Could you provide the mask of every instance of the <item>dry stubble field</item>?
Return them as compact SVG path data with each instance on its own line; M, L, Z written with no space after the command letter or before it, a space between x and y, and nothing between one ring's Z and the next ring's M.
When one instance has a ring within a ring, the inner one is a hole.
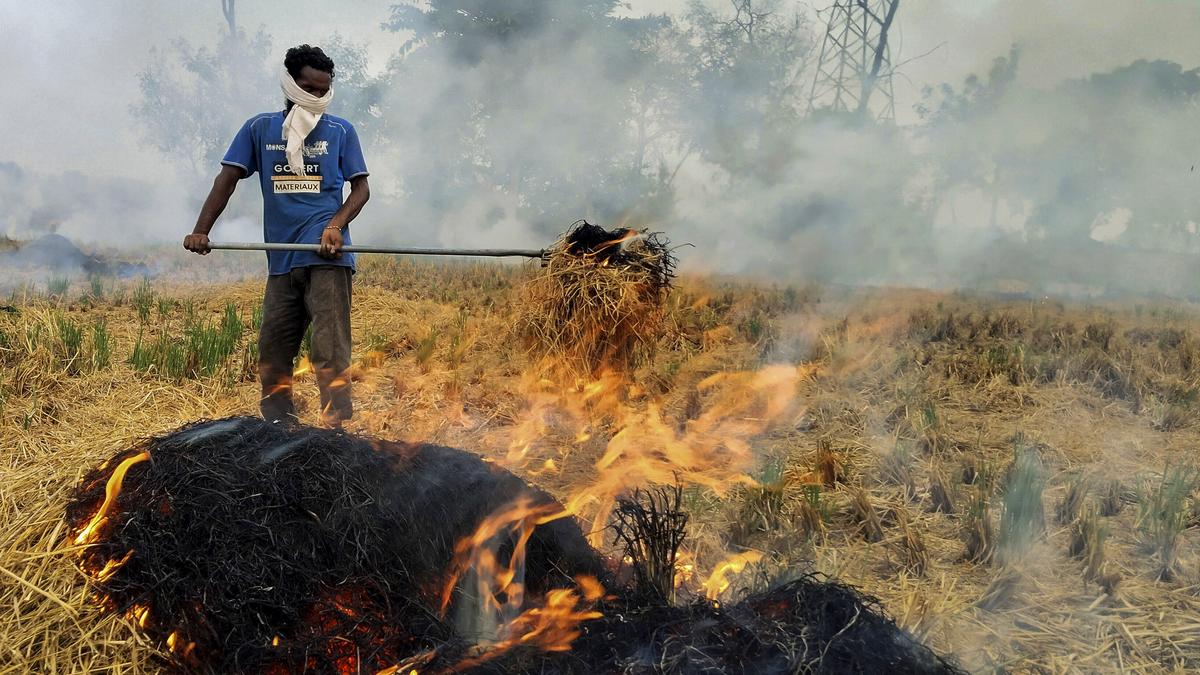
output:
M513 330L527 267L373 260L362 263L354 298L356 416L349 430L388 438L432 441L479 452L566 500L603 479L615 453L632 462L642 450L704 484L687 486L684 500L692 522L678 578L682 594L704 593L711 573L732 556L759 560L727 578L726 598L802 571L820 570L876 594L898 623L976 672L1189 672L1200 668L1200 513L1195 472L1200 384L1200 314L1190 305L1135 299L1094 304L907 291L772 287L684 276L671 297L667 328L654 358L629 374L568 382L546 378ZM80 476L138 438L196 420L255 412L254 339L261 280L202 283L172 273L153 280L50 282L49 292L13 291L0 313L0 672L144 672L160 668L126 617L100 615L71 559L62 517L69 490ZM309 374L297 382L304 421L317 420L315 384ZM658 442L723 448L697 457L650 446ZM754 374L782 372L789 374L765 399Z

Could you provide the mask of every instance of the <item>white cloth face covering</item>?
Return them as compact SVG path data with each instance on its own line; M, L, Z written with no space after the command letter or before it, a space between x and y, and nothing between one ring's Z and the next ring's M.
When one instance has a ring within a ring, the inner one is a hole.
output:
M288 162L294 173L300 176L306 176L303 148L304 140L315 127L326 110L332 98L333 87L323 97L317 97L302 89L284 68L280 80L281 88L286 97L294 104L288 112L283 122L282 135L286 145L286 154Z

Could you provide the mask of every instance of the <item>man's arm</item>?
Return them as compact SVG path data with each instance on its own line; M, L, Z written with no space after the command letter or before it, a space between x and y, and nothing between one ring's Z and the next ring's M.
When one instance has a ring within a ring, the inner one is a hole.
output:
M322 233L320 255L327 258L341 258L340 250L343 244L342 232L359 213L368 200L370 195L368 180L366 175L361 175L350 179L350 193L344 203L334 215Z
M210 252L208 235L220 215L226 207L235 189L238 182L244 175L244 170L238 166L224 165L214 181L212 188L203 205L192 233L184 237L184 247L188 250L204 255Z

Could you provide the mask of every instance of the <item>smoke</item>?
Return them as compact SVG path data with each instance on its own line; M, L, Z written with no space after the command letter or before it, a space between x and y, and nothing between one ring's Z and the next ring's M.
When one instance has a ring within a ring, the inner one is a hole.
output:
M0 233L21 238L52 230L78 240L174 242L189 231L220 157L242 120L281 103L273 78L284 47L303 41L324 44L339 64L334 110L359 126L372 175L373 199L354 226L357 241L384 244L541 247L578 218L664 230L677 242L696 245L680 251L686 269L799 281L1004 288L1092 293L1119 290L1188 292L1197 228L1198 85L1197 6L1169 1L1135 8L1120 1L925 3L901 6L894 35L898 127L806 114L808 89L826 15L807 3L764 1L753 38L728 4L674 1L541 3L344 3L337 9L300 1L285 17L247 3L238 6L238 34L231 35L215 1L199 12L131 0L105 5L62 3L51 9L3 8L0 55L16 65L16 86L29 104L12 111L15 128L32 129L5 145ZM244 181L213 235L223 239L257 238L260 206L256 181ZM84 39L88 50L54 50L66 34Z
M171 210L159 199L151 183L147 180L103 175L71 170L50 174L28 172L13 162L0 161L0 203L5 204L0 214L0 234L24 240L49 232L79 240L94 240L100 232L104 237L121 230L126 243L139 243L146 240L146 233L131 226L137 223L155 223Z

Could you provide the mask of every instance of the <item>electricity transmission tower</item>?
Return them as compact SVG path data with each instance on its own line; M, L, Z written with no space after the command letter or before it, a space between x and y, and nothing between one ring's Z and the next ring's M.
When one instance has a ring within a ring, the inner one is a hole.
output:
M830 10L830 15L810 96L808 111L823 110L869 116L877 120L894 120L894 105L892 83L892 67L888 42L888 34L898 8L899 0L835 0Z

